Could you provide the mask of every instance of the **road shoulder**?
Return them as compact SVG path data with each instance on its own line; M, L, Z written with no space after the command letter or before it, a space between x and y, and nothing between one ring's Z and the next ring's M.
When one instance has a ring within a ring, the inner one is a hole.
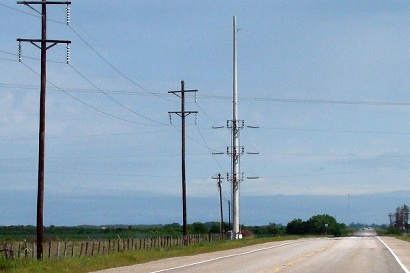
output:
M408 242L394 238L395 237L379 237L395 254L399 259L404 266L409 270L410 270L410 242Z

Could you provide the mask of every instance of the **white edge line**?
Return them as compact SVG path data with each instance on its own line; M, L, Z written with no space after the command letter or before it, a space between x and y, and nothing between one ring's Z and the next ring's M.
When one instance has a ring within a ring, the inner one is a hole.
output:
M381 239L377 236L376 237L377 239L384 244L385 247L389 250L396 260L401 267L404 271L404 272L409 273L410 273L410 272L404 265L397 256L387 244Z
M280 247L305 241L308 241L306 240L297 240L299 241L294 241L282 244L264 248L254 250L241 253L233 254L225 256L223 256L211 259L198 262L184 265L171 268L164 269L156 271L148 272L151 273L160 273L183 268L201 264L210 262L222 259L249 254L266 250ZM410 272L406 272L406 273L410 273Z

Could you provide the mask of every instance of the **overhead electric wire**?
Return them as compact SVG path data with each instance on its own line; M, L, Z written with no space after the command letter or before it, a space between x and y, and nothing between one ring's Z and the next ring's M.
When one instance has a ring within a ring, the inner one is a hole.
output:
M4 61L17 62L18 62L18 60L12 59L0 58L0 60Z
M68 160L87 159L120 159L141 158L163 157L178 157L181 155L177 154L150 154L148 155L132 155L110 156L81 156L59 157L47 157L47 160ZM39 159L36 157L14 157L12 158L3 158L0 160L5 161L16 161L25 160L35 160ZM206 156L209 154L201 153L189 153L186 155L193 156Z
M354 171L338 172L326 173L306 174L284 175L273 176L265 177L266 180L267 179L290 178L307 177L326 176L340 175L353 174L373 173L380 172L385 172L404 171L410 171L410 168L399 168L397 169L380 169L376 170L360 171ZM264 177L259 177L263 179L264 179Z
M5 4L1 3L0 2L0 6L3 6L12 10L28 15L31 15L29 16L40 18L40 17L41 16L37 15L27 12L23 11L16 8L14 8Z
M361 134L381 134L402 135L410 135L410 132L403 132L383 131L373 131L367 130L369 131L359 130L343 130L325 129L305 128L299 128L279 127L260 127L260 129L265 130L281 130L298 131L317 132L336 133L340 133Z
M104 111L80 99L72 95L68 92L67 92L48 80L46 81L56 88L72 98L77 101L93 109L94 110L110 117L113 118L126 122L141 125L151 125L149 124L148 124L137 122L122 118ZM21 62L24 66L37 75L40 76L39 74L27 65L25 63Z
M283 156L287 156L291 157L295 156L306 157L342 157L351 158L349 157L356 158L375 158L379 159L386 158L405 158L410 157L410 155L402 154L403 155L397 154L399 155L389 154L384 154L386 155L380 154L329 154L309 153L265 153L263 152L259 154L262 156L266 155Z
M142 118L155 123L162 125L169 125L147 117L137 112L126 106L120 102L109 95L101 89L99 88L92 82L75 68L70 64L68 64L73 70L85 80L98 90L103 94L120 106L132 113Z
M136 82L129 77L110 62L101 54L93 47L70 25L68 25L69 27L79 39L83 41L90 49L108 65L120 75L133 84L148 93L157 97L167 100L164 96L161 96L157 93L155 93L149 90Z
M7 52L9 51L0 50L0 53L2 53L18 57L20 55L16 53ZM34 60L42 60L39 58L33 57L25 55L23 55L20 57L29 59ZM65 61L61 61L47 60L47 63L57 63L64 64L67 62ZM17 58L15 61L19 62Z
M40 14L34 14L17 9L2 3L0 3L0 5L10 9L21 13L24 14L34 17L39 18L41 18L41 13L36 10L32 8L34 10ZM66 22L59 21L47 18L47 22L48 21L60 24L66 24Z
M357 105L380 106L410 106L410 102L400 102L378 101L366 101L344 100L336 100L314 99L305 99L283 98L279 98L257 97L239 97L238 100L241 101L256 101L263 102L286 103L294 103L317 104L328 104L351 105ZM224 96L210 95L206 96L206 95L201 98L208 99L212 99L231 100L232 98L228 96Z
M226 171L219 161L217 160L216 156L212 153L213 151L209 146L206 141L199 127L197 126L196 126L200 135L206 146L206 147L211 154L214 160L221 169L225 172L226 172Z
M110 94L129 96L153 96L150 94L145 93L147 92L134 91L116 90L112 90L102 89L105 93ZM38 85L30 85L16 84L0 83L0 87L3 87L19 89L37 89L41 87ZM60 88L68 92L77 93L101 93L101 91L97 89L76 88L62 87ZM48 90L59 90L59 89L51 87L49 87ZM19 62L18 60L8 59L11 61L15 62ZM2 59L1 57L0 60Z

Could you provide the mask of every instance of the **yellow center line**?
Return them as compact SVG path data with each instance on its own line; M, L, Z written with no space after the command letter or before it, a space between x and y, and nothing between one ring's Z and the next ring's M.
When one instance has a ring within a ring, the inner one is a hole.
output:
M332 242L320 248L309 254L306 254L305 257L302 257L298 258L296 262L291 261L286 264L285 263L282 267L278 267L274 268L274 272L277 272L286 267L293 265L293 264L303 260L307 257L313 256L313 255L322 251L328 248L332 245L333 245L333 242Z

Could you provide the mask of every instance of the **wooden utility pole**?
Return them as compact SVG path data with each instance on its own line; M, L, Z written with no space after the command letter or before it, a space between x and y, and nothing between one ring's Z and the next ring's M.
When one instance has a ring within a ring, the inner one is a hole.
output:
M67 25L69 21L69 11L68 6L72 2L42 1L25 1L17 2L17 4L22 4L27 6L41 14L42 22L42 31L41 39L16 39L19 43L24 42L28 42L34 45L41 50L41 78L40 101L39 137L39 147L38 170L38 184L37 207L37 259L41 259L43 251L43 239L44 229L43 218L44 196L44 169L45 147L45 135L46 113L46 84L47 80L46 76L47 68L46 70L47 58L47 50L56 45L61 43L70 44L72 41L56 40L47 40L47 4L62 4L67 5ZM41 12L38 11L30 5L41 5ZM19 56L21 62L21 53L20 51ZM20 50L21 46L19 46Z
M232 230L231 223L231 209L230 200L228 200L228 211L229 225L229 229Z
M221 188L222 180L221 175L219 172L217 177L213 177L213 179L217 179L218 180L217 184L219 192L220 211L220 219L221 217L220 224L220 233L224 233L224 223L223 218L222 195L222 186Z
M181 117L182 123L181 138L182 136L182 157L181 161L182 161L181 165L182 169L182 188L183 210L183 233L185 240L187 235L187 220L186 197L186 185L185 162L185 117L193 113L197 114L197 111L185 111L185 93L194 92L198 92L198 90L185 90L184 81L181 81L181 91L170 91L167 93L171 93L181 98L181 111L171 111L167 113L171 114L176 114Z

